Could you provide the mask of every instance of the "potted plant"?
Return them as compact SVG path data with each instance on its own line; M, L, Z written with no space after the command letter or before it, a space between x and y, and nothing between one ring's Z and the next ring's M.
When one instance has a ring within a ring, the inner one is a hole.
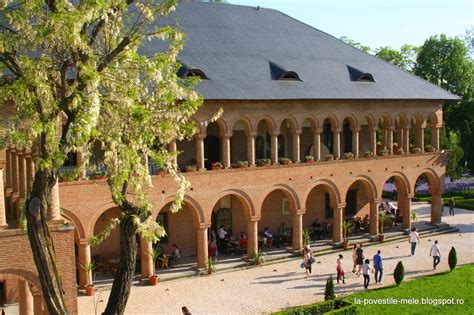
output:
M366 158L371 158L375 155L374 154L372 151L368 150L369 151L365 151L364 156Z
M422 151L421 148L417 147L414 147L411 152L414 154L422 153L420 152Z
M271 160L269 159L261 159L257 161L257 165L260 166L269 166L271 164Z
M412 211L410 217L411 217L411 221L414 222L418 221L417 220L417 213L414 211Z
M156 286L159 281L159 276L155 273L156 267L156 261L158 260L162 253L162 248L158 246L154 250L149 252L149 254L151 257L153 261L153 268L154 274L150 276L149 277L149 281L151 286Z
M308 227L303 229L303 244L305 245L309 245L311 242L311 236L314 230L312 227Z
M265 255L261 249L254 255L253 259L252 259L255 265L260 266L264 261L264 257Z
M239 161L241 160L237 161L237 167L240 168L244 168L248 167L248 163L249 165L248 161L244 160L246 161Z
M326 156L326 161L330 161L334 160L334 158L333 154L329 154L327 155Z
M433 147L432 146L428 144L429 145L425 145L425 149L424 147L425 152L433 152L435 151Z
M195 172L196 170L196 166L194 165L186 165L185 168L185 172Z
M306 155L305 158L305 162L310 163L314 162L315 161L313 156L311 155Z
M93 296L94 293L93 274L94 276L93 272L97 267L97 266L94 262L90 262L83 265L79 265L86 271L87 275L87 279L91 281L91 283L86 284L85 287L86 296Z
M379 216L380 232L380 233L378 236L379 242L383 243L385 238L384 233L384 225L389 219L389 217L386 212L381 212Z
M218 162L212 162L211 167L212 170L219 170L223 168L223 167L222 163Z
M292 161L290 159L286 158L280 158L279 161L280 165L281 164L287 165L292 163Z
M104 170L96 170L92 176L92 179L98 180L101 179L106 179L107 177L107 172Z
M405 150L402 148L398 148L395 150L394 148L394 152L396 155L400 155L405 154Z
M71 170L66 170L65 172L59 173L59 181L62 182L66 182L75 181L79 179L79 173L77 169L73 169Z
M351 152L346 152L348 153L344 153L344 158L347 159L354 159L355 157L355 155Z
M215 264L214 260L209 256L206 262L206 263L208 274L209 275L216 271Z
M156 175L164 175L168 173L168 169L167 167L163 165L163 166L158 167L157 172L156 170Z
M343 237L344 235L342 245L344 250L348 249L349 243L347 239L347 235L348 233L352 228L352 223L348 221L344 221L342 224L343 234L344 232Z

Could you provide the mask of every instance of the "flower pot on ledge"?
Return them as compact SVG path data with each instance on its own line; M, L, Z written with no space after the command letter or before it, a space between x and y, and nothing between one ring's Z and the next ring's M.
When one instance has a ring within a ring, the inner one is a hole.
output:
M85 288L86 296L93 296L94 294L94 285L86 285Z
M156 286L159 281L159 277L157 275L153 275L149 277L149 281L151 286Z
M378 237L378 239L380 243L384 242L385 238L385 235L383 234L379 234Z

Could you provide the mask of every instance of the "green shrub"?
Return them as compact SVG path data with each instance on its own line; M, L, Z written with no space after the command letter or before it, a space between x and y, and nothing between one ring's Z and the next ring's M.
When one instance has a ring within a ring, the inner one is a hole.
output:
M404 267L402 261L399 261L396 266L396 267L394 271L394 279L397 285L400 285L404 278Z
M279 312L273 313L275 315L309 315L326 314L349 315L357 314L357 306L349 302L343 300L335 299L326 301L305 306L296 307L287 309Z
M457 264L457 255L456 251L454 247L452 247L449 253L448 259L448 263L451 271L454 270Z
M326 283L326 287L325 290L324 297L326 301L335 299L334 286L332 276L331 274Z

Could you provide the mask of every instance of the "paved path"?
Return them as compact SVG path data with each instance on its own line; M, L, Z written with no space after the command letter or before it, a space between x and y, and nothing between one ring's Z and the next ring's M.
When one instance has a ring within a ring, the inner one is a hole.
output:
M181 306L187 306L192 314L258 314L267 313L286 307L312 303L323 300L325 282L330 274L335 274L335 263L338 253L334 253L318 257L313 269L313 276L305 280L303 270L299 268L300 260L289 261L250 269L183 279L161 283L154 287L148 286L133 286L125 314L181 314ZM405 265L406 279L432 274L432 259L429 255L429 250L434 240L428 237L422 239L417 248L417 255L413 257L409 256L410 249L407 241L381 245L376 244L365 248L365 256L371 258L377 249L381 249L384 260L385 275L383 281L384 285L393 284L393 271L397 262L401 259ZM474 263L474 251L472 246L474 239L474 211L456 210L456 217L443 217L443 221L459 228L461 232L436 236L441 248L442 258L441 263L438 267L438 273L448 269L447 256L451 246L455 246L458 253L458 264ZM345 267L347 275L346 284L336 286L336 295L347 294L363 289L363 279L351 273L351 251L342 252L345 259ZM81 296L78 300L80 314L94 314L92 298ZM417 210L419 220L427 219L429 206L414 203L413 208ZM105 301L98 303L98 315L104 309L109 293L108 289L100 293L100 298Z

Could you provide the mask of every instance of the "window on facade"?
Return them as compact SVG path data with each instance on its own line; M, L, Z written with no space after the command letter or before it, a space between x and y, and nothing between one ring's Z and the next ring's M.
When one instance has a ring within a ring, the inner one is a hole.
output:
M232 214L231 209L226 208L222 208L217 211L216 218L216 226L219 227L224 224L224 226L229 233L230 236L232 234L231 229L232 231Z
M345 212L345 216L352 216L356 215L357 211L357 191L356 189L352 189L350 190L349 190L346 196L346 203Z
M271 138L269 133L267 132L266 131L265 138L266 138L265 145L265 158L270 158L270 154L271 150L270 148Z
M168 213L166 212L164 213L162 213L158 214L156 221L160 223L162 225L166 232L166 235L161 238L160 239L160 243L163 244L167 244L169 239L168 236L169 236L168 217Z
M278 157L285 157L285 137L283 135L279 135L278 138Z
M257 136L255 140L255 149L256 159L263 159L264 157L264 141L262 136Z
M333 152L333 134L332 132L331 123L327 122L329 123L325 123L323 127L323 140L328 149L330 154L334 153Z
M325 193L325 215L326 219L332 219L333 217L333 208L331 206L330 201L330 197L329 193Z
M344 153L352 152L352 131L350 125L350 123L345 123L343 126L344 147Z
M375 82L375 81L372 75L368 73L366 73L361 75L357 78L356 82L357 81L362 82Z

